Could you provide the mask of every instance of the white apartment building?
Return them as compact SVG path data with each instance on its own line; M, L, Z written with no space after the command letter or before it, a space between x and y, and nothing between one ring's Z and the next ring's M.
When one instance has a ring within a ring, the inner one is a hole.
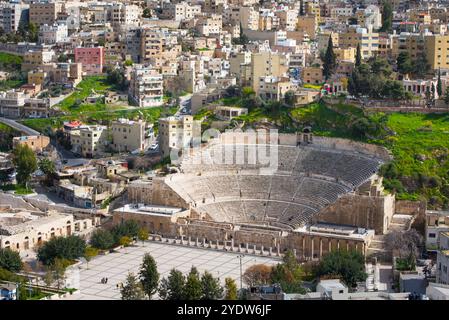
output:
M440 284L444 284L449 285L449 232L445 232L440 234L440 249L437 253L437 263L436 282Z
M193 116L183 116L177 117L173 116L159 119L159 144L163 157L170 156L170 151L173 149L181 149L188 146L196 139L201 139L201 121L197 120L193 120Z
M201 6L199 5L191 5L184 1L179 3L172 5L169 10L170 12L170 16L176 20L176 21L192 19L193 18L197 15L201 13Z
M143 10L141 7L133 4L115 3L110 7L110 18L111 24L115 27L126 27L135 26L139 25L140 21L140 17L142 16Z
M104 147L108 142L108 134L107 127L99 125L88 126L86 125L79 130L70 132L70 139L72 147L72 152L80 154L84 157L88 158L92 158L100 154L104 151Z
M149 146L150 131L148 127L146 122L142 120L135 121L127 119L118 119L117 121L113 121L110 129L112 137L111 147L118 152L131 152L136 150L143 151Z
M129 89L129 98L141 107L155 107L159 106L163 104L163 76L156 70L151 67L148 67L140 65L136 65L131 72L131 77Z
M25 105L25 101L29 96L24 93L25 92L19 91L11 90L4 92L0 92L0 115L5 117L16 118L20 118L24 105Z
M58 24L56 23L50 26L46 24L45 25L41 25L39 31L39 43L46 44L55 44L68 41L68 30L67 25L63 24Z

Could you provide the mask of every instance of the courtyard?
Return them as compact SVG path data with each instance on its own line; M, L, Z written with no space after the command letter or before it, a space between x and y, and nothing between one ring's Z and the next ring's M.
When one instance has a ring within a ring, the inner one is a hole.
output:
M171 269L175 268L187 275L193 265L202 273L206 270L219 279L223 285L226 277L230 277L236 280L237 285L240 286L240 264L239 253L234 253L216 250L196 248L155 242L138 242L135 246L122 249L116 252L105 255L100 255L91 260L88 264L84 263L79 267L79 271L74 272L71 276L77 278L79 275L79 291L66 299L87 300L117 300L121 299L120 291L117 285L125 282L128 272L138 273L144 254L149 252L156 261L160 277L167 277ZM276 265L280 258L245 255L242 259L242 272L252 265L259 264ZM101 278L108 278L107 284L101 284Z

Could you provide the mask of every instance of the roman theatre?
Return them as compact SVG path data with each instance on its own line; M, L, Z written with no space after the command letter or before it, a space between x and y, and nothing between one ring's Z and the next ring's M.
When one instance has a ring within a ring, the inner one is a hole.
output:
M257 138L251 144L240 138L243 133L225 133L196 149L183 155L177 166L168 175L157 175L146 181L136 181L129 184L128 199L131 204L115 211L114 222L132 218L137 220L155 234L210 248L222 247L232 251L278 255L290 248L303 260L318 259L331 250L357 250L366 255L375 236L386 234L395 210L395 196L385 192L382 186L382 178L377 175L380 166L392 158L387 150L378 146L342 139L312 136L308 129L304 132L293 134L278 134L276 143ZM250 161L258 148L269 150L266 154L278 156L276 165ZM243 161L225 161L223 154L243 155Z

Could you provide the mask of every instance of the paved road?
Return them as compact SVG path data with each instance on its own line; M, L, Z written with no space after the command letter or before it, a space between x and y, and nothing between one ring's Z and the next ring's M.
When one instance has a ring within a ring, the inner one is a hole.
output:
M0 122L1 122L9 126L26 134L27 135L40 135L40 133L39 132L28 127L14 120L0 117Z

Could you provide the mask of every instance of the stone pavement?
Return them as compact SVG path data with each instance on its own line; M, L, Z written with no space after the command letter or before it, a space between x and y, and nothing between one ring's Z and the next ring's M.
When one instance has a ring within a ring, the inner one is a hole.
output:
M121 295L117 285L125 281L128 272L138 273L144 254L149 252L156 261L161 278L166 277L172 268L176 268L185 274L189 272L193 264L201 273L207 269L213 276L218 277L223 284L226 277L235 278L238 288L240 284L240 260L237 253L197 248L154 242L147 242L143 245L139 241L135 246L120 250L116 253L96 257L89 262L87 270L85 262L80 268L80 289L78 293L67 297L67 299L88 300L121 299ZM242 272L252 265L261 263L269 265L273 265L279 262L279 258L245 255L242 259ZM108 283L103 285L100 281L103 277L108 277Z

